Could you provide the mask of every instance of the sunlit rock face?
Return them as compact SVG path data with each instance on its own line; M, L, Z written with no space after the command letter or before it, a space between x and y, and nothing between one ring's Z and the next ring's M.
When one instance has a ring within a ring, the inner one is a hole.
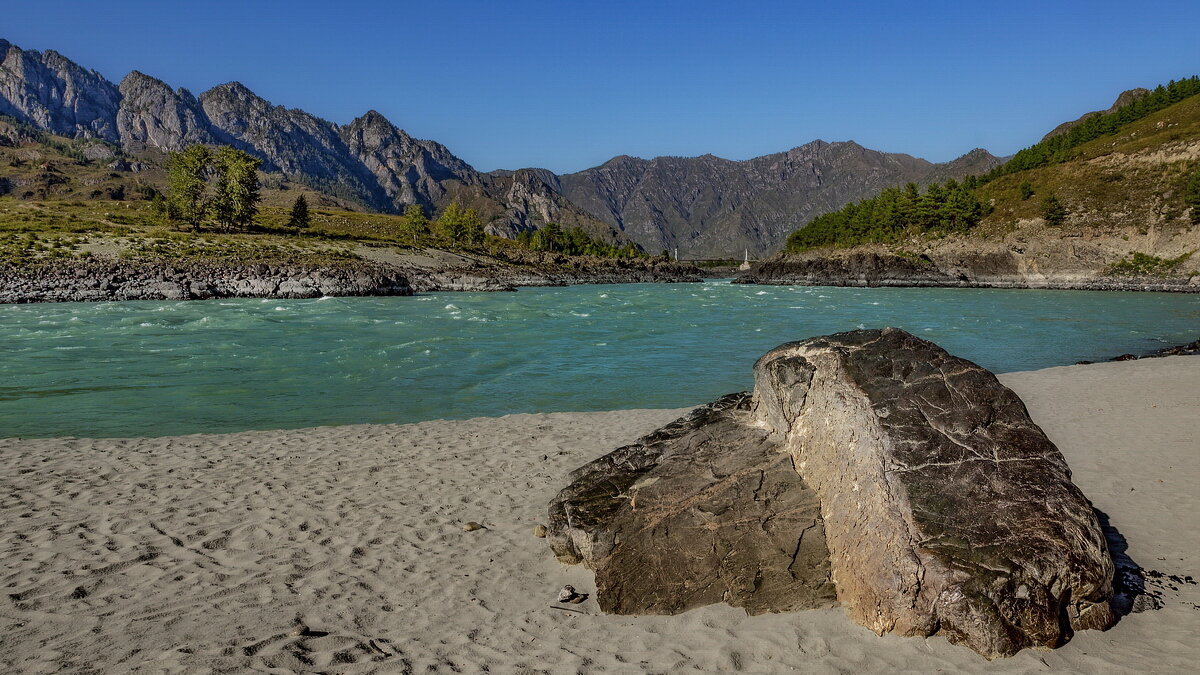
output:
M607 611L626 614L673 613L721 601L753 611L789 611L824 606L835 596L854 620L877 632L916 636L941 634L990 658L1011 655L1026 647L1057 647L1081 629L1103 629L1111 625L1113 563L1092 505L1073 484L1063 456L1029 416L1021 400L989 371L901 330L857 330L781 345L756 362L754 394L732 395L575 471L550 506L549 541L558 560L595 569L599 604Z

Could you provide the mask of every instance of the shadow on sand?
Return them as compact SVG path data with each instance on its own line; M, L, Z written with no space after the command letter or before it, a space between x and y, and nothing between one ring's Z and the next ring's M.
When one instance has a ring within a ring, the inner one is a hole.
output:
M1114 564L1113 597L1110 604L1117 621L1131 613L1161 609L1163 605L1161 593L1147 589L1146 580L1146 572L1128 554L1128 544L1126 539L1116 527L1112 525L1107 514L1100 510L1093 508L1097 516Z

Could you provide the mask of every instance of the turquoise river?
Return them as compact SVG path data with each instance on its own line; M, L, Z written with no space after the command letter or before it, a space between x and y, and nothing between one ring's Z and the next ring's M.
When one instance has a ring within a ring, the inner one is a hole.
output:
M540 411L573 411L688 406L752 386L750 367L758 356L782 342L862 327L899 326L998 372L1044 368L1189 342L1200 337L1200 296L1178 294L962 289L872 289L746 286L714 281L698 284L661 284L527 288L515 293L438 293L406 298L241 299L185 302L112 302L0 306L0 436L146 436L359 423L395 423Z

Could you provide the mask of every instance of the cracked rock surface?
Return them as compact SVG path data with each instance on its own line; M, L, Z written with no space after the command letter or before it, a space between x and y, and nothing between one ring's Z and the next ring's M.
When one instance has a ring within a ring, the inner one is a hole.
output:
M549 542L560 560L594 568L601 609L618 613L673 613L720 601L755 612L796 610L827 605L833 593L852 619L874 631L916 636L940 634L989 658L1011 655L1026 647L1057 647L1080 630L1110 627L1113 563L1092 505L1072 483L1064 458L1029 416L1022 401L988 371L901 330L858 330L780 346L755 364L755 393L729 396L577 470L550 506Z
M554 499L549 510L549 543L561 562L582 563L595 570L598 602L604 611L621 614L671 614L722 601L753 614L832 606L834 601L817 495L794 470L792 462L764 430L753 424L748 393L727 396L631 444L573 471L571 484Z

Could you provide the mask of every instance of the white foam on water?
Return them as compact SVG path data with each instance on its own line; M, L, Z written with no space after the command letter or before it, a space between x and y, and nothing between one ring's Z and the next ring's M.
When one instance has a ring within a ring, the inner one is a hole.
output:
M452 310L456 310L459 309L457 306L452 303L448 303L450 304L445 305L444 309Z
M609 297L607 293L604 293L599 295L600 298L607 298Z
M756 295L766 295L767 293L767 291L759 291L754 294Z
M573 311L569 312L574 316L581 317L585 318L590 317L590 313L578 313Z
M282 306L277 306L273 308L276 311L286 311L287 308Z
M602 342L598 343L595 343L595 346L606 346L609 344L606 342Z

